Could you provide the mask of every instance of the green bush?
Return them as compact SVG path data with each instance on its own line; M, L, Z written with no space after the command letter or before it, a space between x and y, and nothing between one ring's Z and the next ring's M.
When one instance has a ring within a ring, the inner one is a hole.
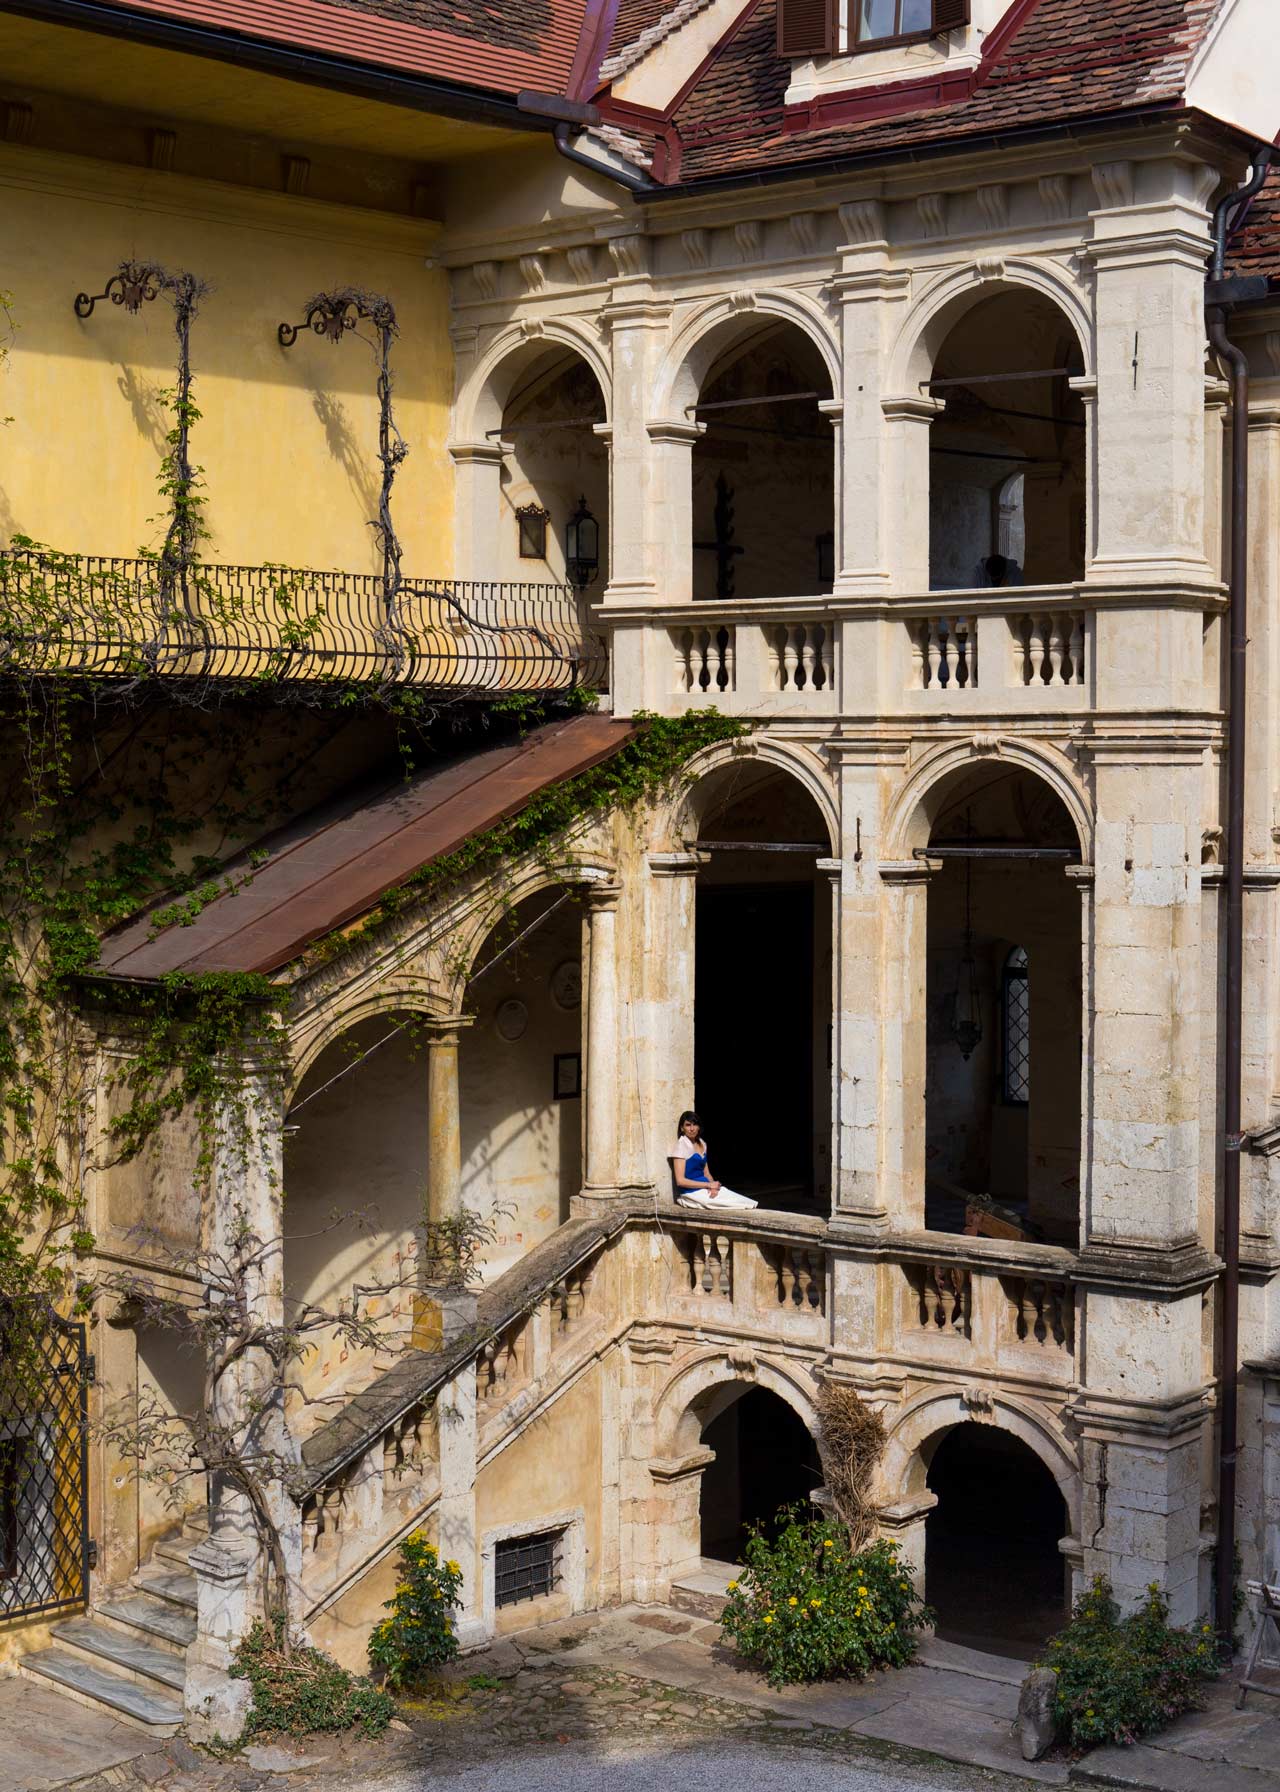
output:
M1201 1685L1216 1676L1221 1664L1217 1641L1209 1624L1188 1631L1168 1624L1168 1603L1154 1583L1150 1586L1145 1603L1129 1616L1122 1618L1109 1581L1098 1576L1076 1605L1070 1623L1048 1643L1044 1662L1057 1676L1055 1711L1061 1735L1074 1746L1132 1742L1198 1704Z
M253 1734L284 1732L296 1734L362 1728L370 1737L382 1734L396 1710L391 1696L363 1678L353 1675L316 1648L295 1645L286 1653L283 1644L283 1621L278 1619L271 1625L258 1621L240 1645L230 1671L232 1677L249 1679L254 1695L247 1728Z
M457 1562L443 1561L422 1532L415 1532L400 1545L401 1580L393 1597L384 1607L392 1614L377 1625L369 1639L368 1650L371 1665L382 1670L388 1685L397 1690L420 1679L424 1672L454 1658L459 1650L452 1613L459 1604L462 1575Z
M839 1522L797 1506L785 1511L776 1540L756 1529L744 1549L745 1569L740 1579L731 1583L721 1625L743 1656L762 1667L772 1685L780 1685L840 1676L862 1678L877 1667L904 1665L914 1657L917 1631L932 1619L913 1587L913 1569L899 1558L898 1545L882 1540L859 1552L851 1551L847 1532Z

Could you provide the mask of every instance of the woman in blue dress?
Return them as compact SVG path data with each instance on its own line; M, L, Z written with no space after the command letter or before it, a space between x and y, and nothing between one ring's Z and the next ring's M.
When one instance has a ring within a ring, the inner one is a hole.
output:
M676 1188L676 1203L684 1207L721 1210L744 1210L757 1208L757 1202L725 1187L712 1176L708 1166L708 1145L702 1136L701 1123L695 1112L686 1111L679 1117L677 1145L670 1157Z

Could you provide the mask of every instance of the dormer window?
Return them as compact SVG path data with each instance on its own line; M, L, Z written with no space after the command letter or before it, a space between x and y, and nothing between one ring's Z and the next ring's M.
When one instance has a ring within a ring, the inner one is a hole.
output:
M933 0L854 0L854 43L857 47L931 35L933 30Z
M791 58L812 58L837 54L843 49L852 52L876 50L902 44L923 42L970 23L970 0L777 0L778 54Z

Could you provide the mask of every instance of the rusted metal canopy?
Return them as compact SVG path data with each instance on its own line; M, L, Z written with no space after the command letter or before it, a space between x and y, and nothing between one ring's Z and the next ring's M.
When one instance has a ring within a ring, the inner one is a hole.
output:
M610 757L638 732L635 724L589 715L543 726L520 741L475 753L416 779L320 809L261 841L254 850L269 857L253 871L248 851L227 863L223 873L233 886L244 876L248 881L209 902L190 925L173 924L157 933L146 914L106 937L100 959L100 970L114 976L152 980L169 972L274 971L294 959L308 944L366 913L382 895L419 869L519 810L547 785L573 777Z

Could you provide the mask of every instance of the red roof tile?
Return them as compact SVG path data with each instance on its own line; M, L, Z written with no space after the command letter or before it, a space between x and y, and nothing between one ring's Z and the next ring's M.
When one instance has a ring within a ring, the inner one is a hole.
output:
M162 16L244 37L514 97L522 89L566 93L586 15L598 10L590 0L439 0L199 0L116 0L117 10Z
M886 88L825 102L816 115L783 105L791 66L776 53L775 0L759 0L673 115L681 147L678 169L669 178L682 184L743 172L954 141L966 137L1178 102L1190 58L1218 7L1218 0L1017 0L1020 10L1007 18L1008 35L992 34L996 50L957 95L939 87Z

